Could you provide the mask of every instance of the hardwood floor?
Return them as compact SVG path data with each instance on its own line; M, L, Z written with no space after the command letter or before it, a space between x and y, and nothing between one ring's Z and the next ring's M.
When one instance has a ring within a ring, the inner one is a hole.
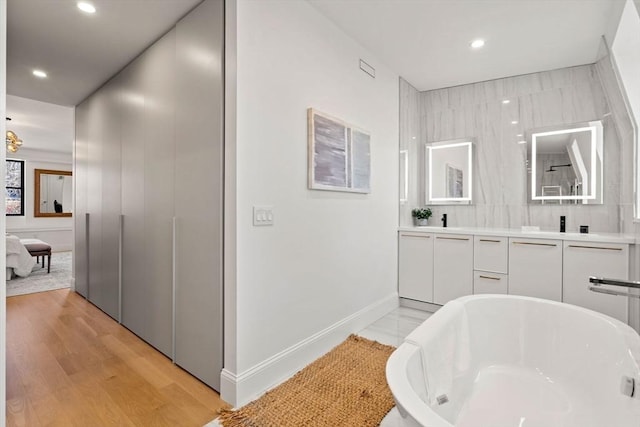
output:
M7 426L202 426L216 417L218 409L226 406L217 393L175 365L171 361L74 292L66 289L7 298L7 390Z

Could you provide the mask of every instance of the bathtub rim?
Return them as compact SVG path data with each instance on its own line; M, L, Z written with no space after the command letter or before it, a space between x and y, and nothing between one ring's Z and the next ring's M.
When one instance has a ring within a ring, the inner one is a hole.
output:
M448 302L407 336L403 342L389 357L386 367L386 375L388 384L401 414L404 412L421 426L438 427L454 427L449 422L432 409L430 405L420 398L409 381L407 367L410 359L416 352L420 353L422 349L419 342L415 339L415 335L432 335L422 333L414 334L414 332L428 324L429 329L435 329L441 324L446 324L449 316L464 308L465 304L472 301L491 299L526 301L559 307L565 310L577 311L590 316L594 316L608 323L620 334L636 363L636 367L640 374L640 335L632 328L619 320L598 312L585 308L566 303L532 297L500 294L484 294L464 296ZM418 355L422 362L422 354ZM425 369L423 364L420 369Z

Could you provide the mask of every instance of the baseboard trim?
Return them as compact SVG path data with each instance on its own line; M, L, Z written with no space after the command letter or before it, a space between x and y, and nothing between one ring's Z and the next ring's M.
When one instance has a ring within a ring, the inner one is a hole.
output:
M235 407L241 406L255 399L271 388L282 382L299 370L330 350L344 340L349 334L358 332L373 322L399 306L399 301L397 293L393 293L347 317L325 329L315 334L238 374L223 369L221 373L221 398Z
M411 308L429 312L434 313L442 307L441 305L414 300L400 297L399 301L399 305L403 307Z

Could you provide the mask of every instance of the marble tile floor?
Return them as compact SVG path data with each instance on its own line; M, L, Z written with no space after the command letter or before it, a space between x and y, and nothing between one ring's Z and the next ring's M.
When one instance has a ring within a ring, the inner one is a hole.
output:
M427 319L432 313L405 307L399 307L373 323L358 333L361 336L385 344L395 346L399 346L407 335Z
M357 333L357 335L389 345L396 347L400 345L406 336L429 317L432 313L406 307L398 307L384 316ZM398 427L402 426L402 420L395 407L381 423L381 427ZM222 427L216 419L211 422L204 427Z

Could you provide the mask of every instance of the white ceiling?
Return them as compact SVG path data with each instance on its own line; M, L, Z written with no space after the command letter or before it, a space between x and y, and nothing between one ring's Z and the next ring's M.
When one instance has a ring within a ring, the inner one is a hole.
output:
M37 101L25 98L7 95L7 114L12 120L6 122L7 129L14 131L23 142L23 149L52 151L63 153L71 153L74 139L74 107L65 106ZM15 156L20 156L20 150Z
M16 132L23 141L23 149L29 149L71 153L74 136L74 107L161 36L202 0L89 0L98 9L94 15L83 14L76 6L76 0L7 0L7 115L13 119L6 126ZM34 67L48 72L47 79L39 79L31 74Z
M369 50L390 68L421 91L595 62L601 39L624 0L309 0L310 3ZM470 48L469 43L476 38L486 39L486 47L475 51Z
M307 0L317 9L364 46L389 67L420 90L425 90L595 62L600 40L623 0ZM77 9L75 0L8 0L7 93L19 97L65 106L76 105L169 29L202 0L91 0L97 9L96 15L85 15ZM9 99L6 114L15 118L10 125L28 146L57 151L71 151L67 130L63 131L57 126L69 110ZM471 51L468 43L479 36L487 40L483 50ZM49 72L49 77L42 80L35 78L30 72L37 67Z
M72 106L77 104L144 50L148 46L168 30L202 0L88 0L98 9L94 15L87 15L76 8L76 0L7 0L7 93L18 96L56 104ZM48 78L41 80L30 74L35 67L48 72Z

